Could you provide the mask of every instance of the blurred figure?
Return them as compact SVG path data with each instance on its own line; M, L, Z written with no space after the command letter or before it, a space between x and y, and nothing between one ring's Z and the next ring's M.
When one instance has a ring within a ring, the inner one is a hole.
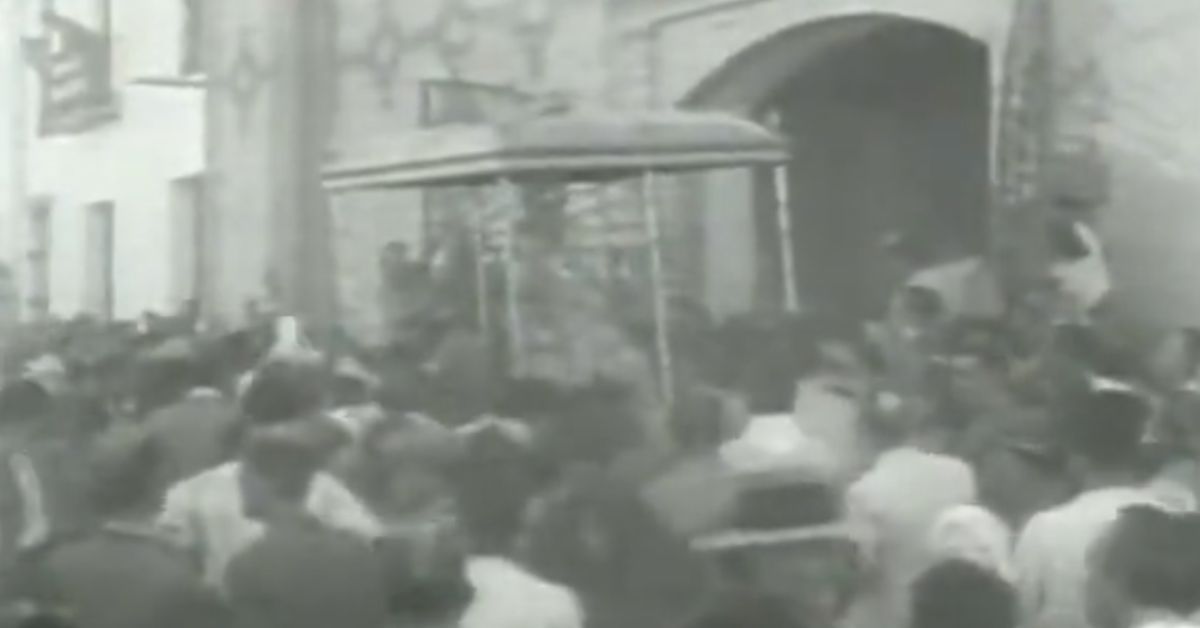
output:
M200 628L225 628L229 619L214 593L204 586L198 568L187 553L175 545L152 524L159 505L152 472L158 460L158 450L144 432L134 427L118 427L101 436L90 451L91 499L100 520L99 527L81 535L60 540L39 551L31 584L34 597L42 604L62 609L83 628L158 628L164 626Z
M690 620L682 624L689 628L737 628L754 625L762 628L825 627L840 626L856 588L861 533L854 525L843 517L841 499L830 480L834 472L825 459L816 456L797 439L779 439L764 429L751 430L725 448L722 456L737 484L736 504L719 531L696 538L692 546L709 557L718 574L718 593Z
M1090 549L1087 589L1087 617L1095 628L1148 628L1152 626L1196 626L1196 614L1200 611L1200 518L1194 514L1173 514L1153 507L1137 506L1127 508Z
M826 444L832 451L838 467L839 484L847 485L869 466L873 454L863 423L864 406L873 383L870 369L849 345L836 342L827 342L820 348L820 360L815 371L797 383L793 413L796 423L804 433Z
M385 628L389 623L382 562L368 539L345 530L325 525L307 509L302 493L291 490L287 483L255 483L257 489L243 492L245 513L264 527L258 537L232 559L225 574L225 588L235 620L232 625L241 628L294 628L340 626L351 628ZM286 457L295 453L280 449L276 454Z
M187 354L180 359L158 364L165 374L160 383L174 393L171 402L152 412L143 420L151 439L156 441L161 457L157 470L157 485L162 492L177 482L220 464L231 456L230 439L238 418L237 406L225 397L218 387L217 377L193 354Z
M637 419L620 402L624 393L603 382L578 393L571 410L548 428L543 435L554 467L550 484L531 506L524 555L537 574L573 587L585 604L589 625L598 628L649 628L678 621L678 613L704 588L693 556L689 553L686 541L676 535L643 500L638 486L615 472L617 455L638 439Z
M660 518L681 538L691 538L701 534L713 532L724 519L734 500L734 488L719 457L719 447L726 440L723 428L725 407L722 399L714 393L695 388L676 402L670 424L673 437L679 456L673 465L643 488L642 496Z
M208 583L220 587L230 560L260 537L264 529L262 522L247 515L244 508L248 495L260 490L290 496L318 520L335 528L350 531L369 539L380 535L380 525L372 513L334 477L320 469L329 456L329 425L321 414L323 374L306 363L272 362L261 368L256 374L242 402L240 452L236 460L217 466L176 484L168 491L160 522L178 535L181 541L200 554Z
M464 571L473 593L457 624L461 628L581 628L594 625L585 619L585 611L575 593L569 588L546 579L520 562L520 537L523 514L536 487L536 467L533 461L533 433L517 421L490 418L474 422L460 430L467 441L457 474L457 492L469 549Z
M40 383L21 378L0 388L0 520L0 551L5 552L4 568L9 569L19 554L64 535L75 532L88 523L90 516L86 494L87 470L76 450L56 432L54 423L57 419L55 401Z
M1012 558L1014 534L1007 524L986 508L971 505L950 508L935 523L930 536L930 544L935 557L941 561L966 561L988 571L1008 584L1015 583L1016 573ZM914 619L914 623L921 623Z
M961 560L948 560L931 567L914 583L912 617L909 628L1016 628L1018 621L1016 595L1011 585L997 574L973 562Z
M1095 387L1076 402L1064 425L1070 468L1082 484L1082 492L1070 501L1035 515L1028 523L1019 537L1016 552L1020 596L1024 621L1033 628L1087 628L1084 599L1088 549L1123 509L1129 506L1155 502L1154 495L1139 485L1140 446L1150 408L1146 399L1130 389L1109 384Z
M850 516L871 534L867 558L868 580L852 611L851 623L860 627L906 622L911 605L909 597L912 583L934 561L927 542L932 526L944 512L952 507L975 503L978 496L973 470L963 461L945 453L954 432L920 400L899 401L894 409L873 413L871 428L880 442L882 454L871 468L848 489L847 500Z
M1013 531L1020 530L1034 514L1058 504L1071 495L1074 489L1074 483L1068 473L1066 456L1062 449L1053 421L1046 410L1030 407L1018 412L1010 413L1002 420L988 421L973 428L963 444L963 454L974 467L978 483L980 503L1001 520Z

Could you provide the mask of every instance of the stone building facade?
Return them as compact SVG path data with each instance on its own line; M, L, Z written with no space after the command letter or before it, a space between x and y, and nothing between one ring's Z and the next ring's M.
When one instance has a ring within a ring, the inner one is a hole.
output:
M997 127L995 118L1016 0L328 0L286 13L267 0L210 0L214 46L209 148L214 170L211 215L220 236L218 312L235 313L245 299L273 295L301 306L336 300L339 311L323 313L370 329L379 291L378 250L396 240L420 249L427 197L419 191L369 191L315 201L313 178L321 162L360 154L429 120L431 85L486 86L532 94L559 93L577 102L618 109L681 106L720 109L782 123L800 149L792 185L795 206L829 208L794 241L802 268L841 264L868 250L868 238L846 234L882 232L907 215L933 225L958 220L953 212L986 213ZM1200 297L1188 289L1194 237L1178 226L1192 220L1200 134L1185 133L1198 100L1184 74L1200 40L1200 16L1190 0L1056 0L1056 61L1061 67L1060 134L1095 149L1110 174L1096 196L1124 302L1167 304L1143 318L1172 325L1200 313ZM679 282L719 314L735 314L771 297L773 246L761 173L729 171L681 178L667 186L668 236L686 244L673 247ZM815 279L801 279L811 299L835 298L865 309L858 296L838 294ZM907 82L929 74L928 63L938 63L947 80L918 82L919 103L903 101ZM885 73L896 78L886 93L872 91L882 58L895 57ZM328 79L319 89L302 85L318 66ZM875 208L859 220L846 208L860 205ZM879 279L865 274L851 281L868 286ZM836 81L832 77L861 74L858 82ZM950 248L979 246L973 242L947 242Z
M199 296L202 282L197 262L202 256L195 223L200 210L204 167L205 90L198 68L185 64L187 15L183 1L127 0L58 3L54 10L79 20L89 7L107 7L109 26L105 48L115 102L111 119L76 132L48 135L39 133L39 113L43 106L38 78L31 63L30 43L46 36L41 11L49 5L37 0L16 0L5 3L0 19L1 113L5 121L0 127L0 161L4 166L0 253L13 270L20 290L24 317L90 315L131 319L147 311L173 311L187 300Z

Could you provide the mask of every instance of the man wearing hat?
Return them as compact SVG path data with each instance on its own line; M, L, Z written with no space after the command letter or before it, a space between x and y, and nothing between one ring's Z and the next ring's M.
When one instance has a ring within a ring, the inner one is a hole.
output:
M1151 410L1148 400L1129 386L1111 380L1093 379L1088 390L1078 396L1063 423L1070 467L1083 489L1072 501L1034 515L1018 538L1015 557L1019 580L1019 590L1025 624L1032 627L1088 628L1084 600L1088 549L1125 507L1142 504L1161 504L1152 493L1140 485L1140 454L1145 425Z
M869 584L855 604L852 623L863 627L888 623L905 626L910 606L911 583L932 563L927 541L930 527L944 511L955 506L973 503L978 499L974 472L966 462L945 453L957 428L944 414L936 413L924 399L881 393L878 408L868 413L868 425L882 452L872 467L848 489L847 499L852 518L869 529L871 540L869 563Z
M246 513L247 497L256 492L291 496L311 516L329 526L375 539L381 532L377 519L343 484L321 468L328 455L329 422L322 413L324 374L312 363L272 362L258 370L242 402L243 422L239 457L178 483L168 491L160 522L178 535L180 540L198 552L205 568L206 580L213 586L221 587L230 560L260 537L265 528L263 522Z
M166 404L150 413L145 420L146 430L162 450L162 459L158 469L157 485L164 491L173 484L219 464L230 457L229 440L237 419L237 408L218 388L213 365L204 363L193 347L181 338L176 342L169 342L145 357L144 367L159 372L158 385L167 392Z
M153 441L138 427L116 427L100 436L87 456L91 472L90 498L101 522L98 528L72 538L62 538L44 547L28 560L32 568L27 584L29 593L41 604L64 609L78 625L93 628L159 628L167 625L194 628L223 628L229 619L215 595L204 584L192 558L152 524L157 502L152 471L159 457Z
M721 531L696 538L692 547L708 556L719 570L721 592L710 607L685 624L689 628L739 628L752 625L760 628L827 627L836 625L846 611L854 589L862 532L842 515L843 498L834 487L829 459L789 421L761 419L752 422L743 436L722 447L722 459L737 486L736 503Z

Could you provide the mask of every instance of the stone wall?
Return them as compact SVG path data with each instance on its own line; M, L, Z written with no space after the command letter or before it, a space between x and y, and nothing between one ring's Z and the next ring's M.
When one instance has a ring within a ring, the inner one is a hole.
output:
M1200 216L1195 207L1200 193L1200 84L1194 79L1196 59L1200 59L1200 4L1188 0L1097 1L1065 3L1061 52L1072 76L1078 77L1067 95L1066 127L1096 140L1111 171L1111 190L1099 216L1115 275L1117 305L1121 314L1141 331L1153 332L1163 327L1200 322L1200 295L1196 260L1200 252Z
M596 0L337 0L333 42L337 81L330 155L336 159L370 152L390 136L411 131L422 123L422 83L447 80L509 88L532 94L557 92L577 101L591 102L601 99L605 91L604 43L605 21L604 2ZM378 337L380 280L378 259L381 247L389 241L404 241L414 252L421 249L423 194L419 191L384 190L336 194L331 207L340 317L359 333Z

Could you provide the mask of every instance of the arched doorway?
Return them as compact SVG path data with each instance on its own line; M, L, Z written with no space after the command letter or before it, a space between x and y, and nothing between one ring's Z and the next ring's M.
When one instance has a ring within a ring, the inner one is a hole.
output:
M859 319L877 314L896 279L880 245L888 231L915 231L944 257L981 252L984 245L989 177L990 79L988 49L983 43L946 27L907 18L873 15L831 19L794 28L736 55L687 97L686 105L739 110L764 120L773 118L792 141L794 158L788 177L797 291L803 306ZM768 172L760 172L753 184L756 301L781 303L779 224ZM709 250L708 259L729 253Z

